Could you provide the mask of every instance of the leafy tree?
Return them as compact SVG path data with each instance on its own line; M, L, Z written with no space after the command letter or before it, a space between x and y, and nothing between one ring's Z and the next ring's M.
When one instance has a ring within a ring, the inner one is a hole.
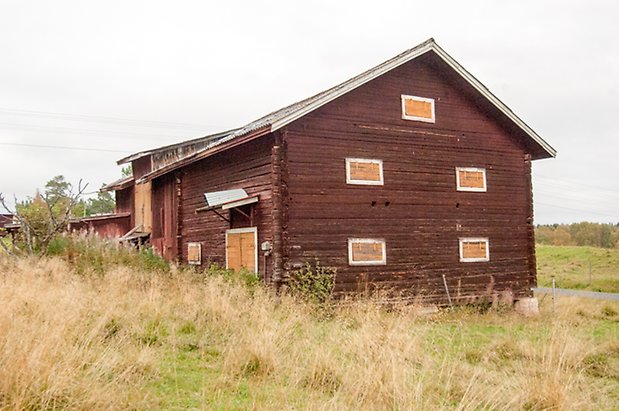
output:
M619 225L617 225L613 231L612 235L611 236L611 243L614 244L614 247L619 249Z
M550 226L538 226L536 230L536 239L537 243L541 244L550 245L572 245L573 243L571 235L568 227L563 225L554 224Z
M129 164L121 169L122 177L128 177L133 175L132 166L133 165Z
M80 199L88 185L82 185L81 179L78 185L77 190L61 176L56 176L46 184L45 194L41 195L38 191L34 197L21 202L17 202L14 211L9 208L3 196L0 193L0 203L6 211L14 215L21 227L18 242L30 253L44 250L51 239L59 233L66 230L70 220L74 214L74 210L84 203Z
M611 225L606 224L602 224L599 231L600 231L599 235L600 241L600 246L604 248L611 248L615 246L615 242L613 240L613 231L611 227Z
M562 224L556 224L536 227L536 240L539 244L560 245L567 245L588 246L608 248L619 247L619 228L614 224L606 224L587 222L581 222L568 225Z
M115 200L110 192L103 192L99 191L96 198L89 199L88 202L86 211L87 215L100 214L105 214L114 212L115 206Z
M69 197L71 189L72 188L70 183L66 181L65 177L61 175L57 175L47 182L45 186L45 198L49 204L56 204L65 200Z

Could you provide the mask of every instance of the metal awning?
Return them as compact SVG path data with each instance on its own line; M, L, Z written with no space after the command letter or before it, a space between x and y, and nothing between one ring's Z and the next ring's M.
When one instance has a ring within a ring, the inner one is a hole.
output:
M240 188L239 189L235 189L213 192L209 192L204 194L205 199L207 206L212 207L216 207L228 203L240 200L248 197L247 193L244 189Z
M209 192L204 194L205 199L207 206L199 208L195 211L205 211L217 208L222 208L222 210L230 209L258 202L259 200L258 195L249 196L245 190L241 188L242 189L235 189L213 192Z
M229 220L217 212L216 209L220 208L223 210L234 209L246 205L257 203L260 200L258 195L249 196L245 190L241 188L242 189L235 189L213 192L204 193L205 200L207 205L196 209L196 212L207 211L213 211L227 221ZM245 215L240 209L238 211Z
M229 202L221 205L222 209L224 210L239 207L245 205L256 203L259 201L258 197L256 194L255 196L247 197L243 199L238 200Z

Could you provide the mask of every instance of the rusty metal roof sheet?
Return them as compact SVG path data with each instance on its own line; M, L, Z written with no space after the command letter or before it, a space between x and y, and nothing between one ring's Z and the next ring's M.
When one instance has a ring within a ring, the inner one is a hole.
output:
M168 151L184 151L187 147L196 146L201 148L215 142L224 137L225 137L238 130L239 129L233 129L189 140L144 151L132 154L117 161L118 165L124 164L136 160L145 156L152 155Z
M126 176L128 177L123 177L111 183L105 185L99 190L102 192L121 190L129 187L134 184L134 180L133 176Z

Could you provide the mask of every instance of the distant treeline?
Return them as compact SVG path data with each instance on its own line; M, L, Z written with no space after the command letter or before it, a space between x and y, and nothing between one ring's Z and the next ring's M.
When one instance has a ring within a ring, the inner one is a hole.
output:
M536 241L539 244L552 245L565 245L590 246L608 248L619 248L619 224L605 224L585 222L580 223L544 225L538 225L536 228Z

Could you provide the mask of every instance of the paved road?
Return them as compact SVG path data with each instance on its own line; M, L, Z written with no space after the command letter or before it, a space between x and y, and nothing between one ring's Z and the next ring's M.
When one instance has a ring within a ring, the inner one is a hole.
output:
M576 296L579 297L589 298L605 300L612 300L619 301L619 293L609 293L588 291L582 290L564 289L556 288L555 291L556 295ZM538 287L540 288L531 288L535 293L550 294L552 293L552 288Z

